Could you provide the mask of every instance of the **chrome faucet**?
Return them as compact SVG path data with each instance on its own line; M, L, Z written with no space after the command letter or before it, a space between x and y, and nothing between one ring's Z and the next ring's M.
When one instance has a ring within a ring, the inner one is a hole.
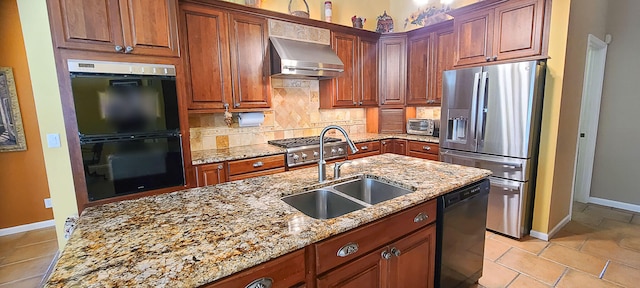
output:
M322 182L326 180L326 163L324 159L324 139L326 132L332 129L336 129L342 133L346 139L346 141L353 153L356 153L358 150L353 142L349 137L346 131L342 127L335 125L329 125L323 129L320 135L320 145L318 167L318 182Z
M352 162L350 161L344 161L342 162L336 162L334 165L334 177L332 178L336 179L340 178L341 171L340 169L344 164L348 164Z

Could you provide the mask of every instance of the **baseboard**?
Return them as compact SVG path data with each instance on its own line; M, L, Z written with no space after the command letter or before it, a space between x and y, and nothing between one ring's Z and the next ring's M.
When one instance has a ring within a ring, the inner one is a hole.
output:
M53 220L47 220L45 221L37 222L23 225L0 229L0 236L3 236L17 233L29 231L43 228L55 226L55 221Z
M571 215L568 215L563 219L553 228L548 232L550 233L545 233L533 230L530 231L530 236L541 240L548 241L558 232L566 225L570 222L571 218Z
M593 197L589 197L587 202L590 203L606 206L621 209L635 212L640 213L640 205L631 204L617 201L599 198Z

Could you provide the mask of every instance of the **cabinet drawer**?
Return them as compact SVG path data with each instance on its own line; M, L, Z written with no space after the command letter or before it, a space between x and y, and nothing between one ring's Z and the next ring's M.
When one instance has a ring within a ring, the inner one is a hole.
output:
M305 281L305 248L297 251L290 253L270 261L259 265L210 284L202 286L208 288L230 288L247 287L255 281L259 281L262 279L269 279L273 286L269 285L262 286L258 285L250 287L292 287L297 284L301 283Z
M257 177L274 174L285 172L285 168L283 167L279 167L281 168L278 168L253 172L241 174L229 176L229 181L233 181L240 180Z
M370 142L367 142L355 144L358 150L358 152L354 154L349 149L349 154L348 158L350 159L354 159L366 157L380 154L380 150L381 146L379 141L374 141Z
M435 154L423 153L424 152L409 151L407 154L407 156L424 159L436 161L439 161L439 156Z
M439 146L438 144L422 142L414 141L410 141L409 144L409 151L423 153L430 154L439 155Z
M268 156L249 159L242 160L230 161L228 164L229 169L228 170L230 176L241 174L254 172L272 169L277 168L284 167L285 163L284 155L280 155Z
M411 232L426 226L432 223L436 220L436 209L437 211L436 199L430 201L397 213L388 217L359 228L341 234L316 244L316 262L317 274L321 274L333 268L357 258ZM339 256L342 252L343 256Z

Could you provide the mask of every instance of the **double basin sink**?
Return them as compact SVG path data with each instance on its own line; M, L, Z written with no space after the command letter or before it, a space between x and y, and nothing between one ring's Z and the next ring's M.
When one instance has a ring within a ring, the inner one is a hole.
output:
M282 198L283 201L303 213L315 219L330 219L392 199L407 194L412 193L413 191L363 176L357 179L301 193L288 196Z

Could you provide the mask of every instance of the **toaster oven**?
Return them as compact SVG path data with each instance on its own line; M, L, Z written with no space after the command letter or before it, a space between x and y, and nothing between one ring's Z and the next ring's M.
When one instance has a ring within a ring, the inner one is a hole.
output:
M407 122L407 134L419 135L430 136L438 137L440 128L440 120L432 119L409 119Z

